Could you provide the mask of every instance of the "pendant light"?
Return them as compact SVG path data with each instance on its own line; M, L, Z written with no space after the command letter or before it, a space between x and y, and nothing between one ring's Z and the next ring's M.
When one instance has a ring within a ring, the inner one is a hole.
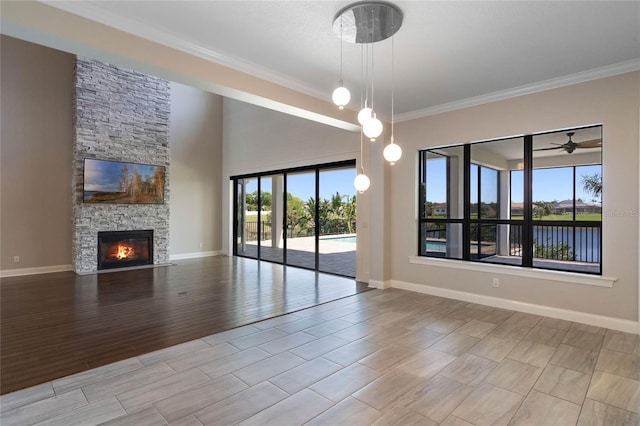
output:
M343 39L342 35L343 25L343 17L340 17L340 29L341 33L340 40L340 74L339 87L334 90L332 95L332 99L335 105L337 105L341 110L350 102L351 95L348 89L344 87L343 78Z
M361 166L363 161L363 136L373 142L383 133L383 123L377 118L374 106L374 51L373 44L393 36L402 25L403 13L394 5L385 1L365 1L351 4L340 10L334 18L333 27L334 32L344 41L366 45L366 55L361 47L361 109L358 114L358 121L361 125L360 138L360 150ZM394 123L394 93L392 85L392 112L390 144L384 149L383 156L392 164L401 157L402 150L394 141L393 127ZM369 188L370 179L365 175L363 165L353 183L360 194ZM340 87L334 93L343 87L342 78L342 41L341 43ZM335 104L344 107L346 101L339 102L334 98L339 98L339 93L333 96ZM393 37L392 39L392 81L393 79Z
M370 41L369 45L371 49L371 109L370 118L363 123L362 124L362 128L365 135L369 138L371 142L375 142L376 138L379 137L383 130L382 122L377 117L374 108L374 43ZM371 30L370 40L374 40L374 25L370 25L370 32ZM371 8L371 22L375 22L375 9ZM368 61L367 66L368 68Z
M350 93L347 88L343 86L343 81L342 78L339 82L340 86L333 91L332 98L333 102L340 108L338 109L343 109L349 103L350 99Z
M377 118L375 112L372 112L372 118L363 125L363 131L365 135L369 138L371 142L375 142L376 138L380 136L383 130L383 126L381 121Z
M355 177L354 182L354 186L357 191L362 194L369 188L370 184L370 179L365 175L364 170L363 144L363 133L361 128L360 137L360 165L361 165L359 174Z
M368 75L369 71L368 64L368 46L365 53L364 45L361 43L361 56L360 60L361 68L361 108L359 112L357 117L359 122L363 127L372 117L372 109L368 107L369 95Z
M362 194L363 193L370 187L370 179L364 174L364 170L361 170L361 171L356 177L354 180L354 186L357 191Z
M394 91L395 86L394 73L394 35L391 38L391 85L392 83L391 92L391 132L390 143L384 148L383 153L384 158L392 165L393 165L401 158L402 154L402 150L399 145L395 144L394 137Z
M360 168L359 172L355 178L353 183L356 190L359 194L363 193L370 187L370 179L365 175L364 170L363 143L363 129L361 125L360 130ZM358 120L365 123L367 120L366 114L368 113L370 118L370 109L366 112L366 99L368 95L363 92L365 92L361 84L360 103L362 108L358 116ZM363 50L363 46L361 46L361 83L364 83L363 59L364 55Z

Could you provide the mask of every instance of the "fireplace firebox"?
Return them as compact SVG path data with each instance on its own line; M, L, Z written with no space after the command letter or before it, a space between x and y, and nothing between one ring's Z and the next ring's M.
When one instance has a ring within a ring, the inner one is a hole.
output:
M130 231L110 231L98 232L98 270L129 267L147 265L153 264L153 230L134 230Z

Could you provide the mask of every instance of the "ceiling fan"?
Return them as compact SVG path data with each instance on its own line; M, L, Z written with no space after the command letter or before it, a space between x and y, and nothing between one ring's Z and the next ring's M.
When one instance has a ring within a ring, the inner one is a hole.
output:
M579 142L575 142L571 139L575 133L573 132L568 132L567 135L569 139L566 143L562 144L550 143L553 145L559 145L555 147L536 149L533 151L559 150L563 150L570 154L574 152L578 148L597 148L602 146L602 139L595 139L587 141Z

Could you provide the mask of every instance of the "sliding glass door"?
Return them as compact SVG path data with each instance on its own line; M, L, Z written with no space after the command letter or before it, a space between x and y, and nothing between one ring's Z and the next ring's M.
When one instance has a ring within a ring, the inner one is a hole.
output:
M259 218L257 208L258 178L245 178L236 180L235 188L237 193L235 209L235 249L237 254L242 256L256 258L258 257L258 220Z
M286 174L287 192L287 209L286 218L287 240L287 265L296 266L312 269L316 268L316 205L316 170L304 172Z
M284 258L283 209L283 201L284 175L280 174L260 177L260 221L261 225L260 244L260 259L282 263Z
M353 182L357 171L352 167L319 171L319 196L318 210L319 232L318 249L319 255L318 271L329 272L350 276L355 276L356 234L356 192L353 185L339 185L340 182Z
M356 195L352 183L356 173L355 162L351 161L269 172L253 175L233 177L235 202L234 255L253 258L340 275L355 277Z

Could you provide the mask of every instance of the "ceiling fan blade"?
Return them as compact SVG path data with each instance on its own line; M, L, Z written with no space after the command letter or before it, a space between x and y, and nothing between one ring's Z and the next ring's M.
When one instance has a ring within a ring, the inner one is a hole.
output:
M600 139L593 139L595 140L591 140L577 143L577 148L594 148L601 147L602 145L602 140Z
M539 151L556 150L563 150L564 148L564 146L562 144L561 146L546 148L535 149L532 151Z

